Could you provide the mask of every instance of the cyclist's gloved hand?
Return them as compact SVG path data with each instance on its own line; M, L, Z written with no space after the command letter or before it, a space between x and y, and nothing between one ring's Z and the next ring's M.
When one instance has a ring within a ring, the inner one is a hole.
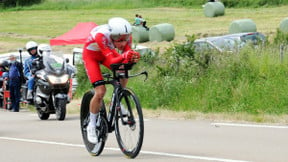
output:
M123 63L136 63L138 62L140 58L140 54L138 52L131 50L125 52L121 55L125 58L124 59Z

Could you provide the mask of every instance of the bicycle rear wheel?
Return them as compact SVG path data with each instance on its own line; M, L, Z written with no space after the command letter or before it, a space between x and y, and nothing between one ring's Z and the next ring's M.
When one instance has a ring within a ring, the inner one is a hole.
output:
M125 106L124 107L127 111L127 115L123 116L119 115L121 110L117 110L116 112L115 119L115 132L118 144L121 150L124 154L130 158L135 158L139 153L141 149L143 141L144 133L144 125L142 109L139 101L137 97L131 90L127 89L124 89L120 94L120 100L121 106Z
M82 99L81 105L80 116L80 122L82 137L84 143L87 150L92 156L96 156L100 155L104 148L106 139L101 140L97 143L95 144L89 142L87 138L87 128L89 121L89 117L90 113L89 109L90 101L94 95L94 91L91 90L91 91L85 93ZM107 135L107 123L105 119L103 117L100 125L101 125L100 134L104 134Z

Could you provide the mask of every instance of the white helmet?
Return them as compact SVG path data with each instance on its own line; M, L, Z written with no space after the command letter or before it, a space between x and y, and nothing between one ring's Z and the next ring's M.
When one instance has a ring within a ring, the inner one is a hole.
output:
M36 49L37 49L38 44L37 43L33 41L30 41L26 43L26 50L30 53L31 50Z
M112 40L115 41L128 40L129 36L130 37L132 30L131 24L125 19L120 17L116 17L109 19L108 24L109 27L111 32L111 36L110 34Z
M50 45L48 44L40 44L37 49L38 54L41 56L43 56L45 54L50 55L50 54L52 51L52 49Z

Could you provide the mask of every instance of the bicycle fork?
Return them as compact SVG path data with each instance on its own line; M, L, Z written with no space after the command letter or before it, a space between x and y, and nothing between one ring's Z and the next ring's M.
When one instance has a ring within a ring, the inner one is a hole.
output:
M133 114L131 108L130 102L129 101L128 96L124 95L125 91L122 91L121 94L117 95L116 98L116 110L119 112L121 121L123 125L127 125L132 126L136 123L134 119ZM121 110L121 105L119 96L122 96L126 102L127 110L127 120L124 120L125 116L126 117Z

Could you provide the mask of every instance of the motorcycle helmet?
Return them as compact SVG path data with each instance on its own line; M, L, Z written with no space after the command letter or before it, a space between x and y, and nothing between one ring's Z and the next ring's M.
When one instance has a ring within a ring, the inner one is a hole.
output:
M0 62L0 68L1 66L4 70L8 69L9 65L9 62L7 60L3 60L1 61Z
M30 52L35 49L36 51L37 49L38 44L37 43L33 41L30 41L26 43L26 49L30 55L34 55Z
M47 44L40 44L37 49L38 54L41 56L45 55L45 54L49 56L51 54L52 50L51 46Z
M125 19L120 17L115 17L108 20L108 25L110 29L110 36L112 40L117 42L120 41L127 41L129 38L132 32L132 28L130 23Z

